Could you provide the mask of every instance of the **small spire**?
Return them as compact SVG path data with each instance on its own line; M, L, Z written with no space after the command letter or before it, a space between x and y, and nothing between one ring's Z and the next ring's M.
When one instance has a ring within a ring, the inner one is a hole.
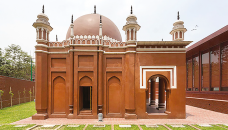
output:
M72 16L71 23L73 23L73 14Z
M132 8L132 4L131 7L131 14L133 14Z
M180 19L179 12L178 10L177 20L179 20Z
M102 23L102 16L100 14L100 23Z
M94 5L94 14L96 14L96 5Z
M44 13L44 6L43 4L42 13Z
M56 41L58 41L58 38L56 34Z

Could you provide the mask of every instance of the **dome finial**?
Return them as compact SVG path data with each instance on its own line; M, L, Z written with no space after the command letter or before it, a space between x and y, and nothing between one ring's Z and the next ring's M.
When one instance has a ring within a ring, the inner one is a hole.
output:
M94 5L94 14L96 14L96 5Z
M73 23L73 13L72 16L71 23Z
M102 23L102 16L100 14L100 23Z
M56 41L58 41L58 38L56 34Z
M132 8L132 4L131 7L131 14L133 14Z
M179 20L180 19L179 12L178 10L177 20Z
M44 6L43 4L42 13L44 13Z

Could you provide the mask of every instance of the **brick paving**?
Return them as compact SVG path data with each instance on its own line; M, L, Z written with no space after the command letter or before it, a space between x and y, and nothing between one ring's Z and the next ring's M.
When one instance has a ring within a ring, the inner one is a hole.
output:
M98 122L98 120L96 119L76 119L56 118L49 118L45 120L32 120L32 118L31 117L12 123L13 124L35 124L40 125L53 124L57 125L72 124L111 124L111 125L116 124L134 124L139 125L144 124L148 125L157 124L228 124L228 114L225 114L208 110L195 107L186 105L186 119L135 119L115 118L104 118L103 122Z

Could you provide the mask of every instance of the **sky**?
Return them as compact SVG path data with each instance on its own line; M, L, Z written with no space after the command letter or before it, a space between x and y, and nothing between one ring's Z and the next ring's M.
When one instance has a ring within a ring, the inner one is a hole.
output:
M227 25L228 21L227 12L228 14L228 0L151 0L0 0L0 40L1 38L0 47L3 49L12 44L20 45L22 49L30 54L34 57L34 54L36 42L36 31L32 24L36 21L37 17L42 11L42 6L45 5L45 13L49 18L50 25L54 28L50 35L50 41L55 41L56 34L58 37L58 41L65 40L67 31L70 25L72 13L74 16L74 20L83 15L93 13L94 5L96 5L96 12L109 18L117 25L122 37L122 41L125 41L125 34L122 29L126 22L126 18L130 13L130 7L133 6L133 14L136 15L138 23L141 27L137 35L138 41L161 41L162 39L165 41L171 41L173 37L169 34L172 29L173 24L177 19L177 12L180 11L180 20L184 21L184 25L187 30L185 34L185 41L193 41L190 45L195 43L216 31ZM191 30L196 28L196 30L192 31Z

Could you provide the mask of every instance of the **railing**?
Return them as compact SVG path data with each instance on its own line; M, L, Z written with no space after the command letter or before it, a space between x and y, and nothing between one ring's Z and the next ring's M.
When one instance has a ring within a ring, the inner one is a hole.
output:
M77 35L73 37L73 41L70 39L65 40L61 42L55 41L57 42L49 42L49 47L61 47L68 46L72 44L79 45L98 45L96 44L102 45L102 43L98 42L101 40L99 40L99 36L97 34L96 36L92 35L93 36L88 35L87 37L87 35L81 36L83 35L79 36ZM103 42L103 45L108 46L111 48L114 47L124 47L127 45L123 42L120 42L105 35L106 36L102 36Z

